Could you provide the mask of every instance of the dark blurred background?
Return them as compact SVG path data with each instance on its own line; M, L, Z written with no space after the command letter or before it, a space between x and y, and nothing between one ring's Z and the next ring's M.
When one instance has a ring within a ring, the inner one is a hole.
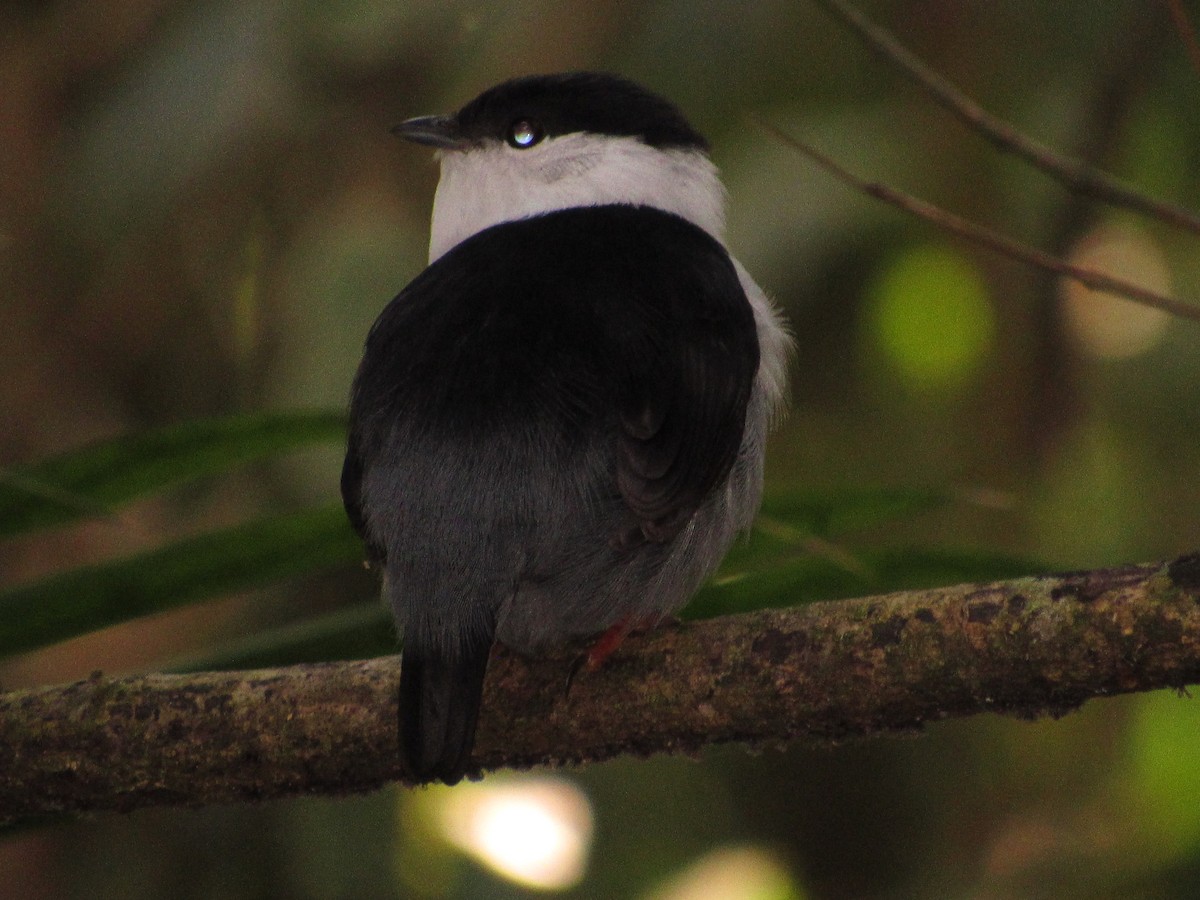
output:
M1059 569L1162 558L1200 548L1200 326L1065 286L1039 272L963 244L835 183L754 123L761 117L834 154L845 165L1055 252L1183 297L1200 298L1198 237L1077 199L968 131L809 2L569 2L96 0L84 3L6 1L0 20L0 468L141 428L240 411L343 407L363 339L377 312L423 265L436 168L427 151L397 143L387 129L406 116L451 110L493 83L518 74L594 67L624 73L674 99L710 138L730 192L729 246L786 311L797 337L792 413L770 447L770 487L904 486L948 489L957 502L871 538L1014 553ZM445 790L386 790L370 797L102 817L0 836L0 896L23 898L259 898L522 897L536 888L577 898L1200 897L1200 708L1191 698L1166 693L1093 702L1065 719L1029 724L985 716L936 726L919 736L824 748L716 749L697 759L630 761ZM1161 198L1200 208L1200 77L1163 1L865 0L859 6L985 107L1062 152L1085 157ZM0 547L0 580L8 584L291 504L335 500L340 454L333 447L138 504L121 516ZM5 663L5 687L70 680L90 672L152 669L247 627L372 596L372 580L350 569L101 632Z

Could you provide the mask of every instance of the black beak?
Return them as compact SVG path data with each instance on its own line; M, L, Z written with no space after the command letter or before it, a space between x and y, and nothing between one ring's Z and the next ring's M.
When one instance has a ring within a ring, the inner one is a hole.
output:
M399 137L412 142L438 148L451 150L464 148L469 142L460 133L457 120L452 116L426 116L407 120L392 128L391 132Z

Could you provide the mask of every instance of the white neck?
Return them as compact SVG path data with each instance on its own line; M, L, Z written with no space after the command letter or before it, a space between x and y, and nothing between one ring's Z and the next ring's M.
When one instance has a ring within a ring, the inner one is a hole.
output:
M430 247L430 263L469 236L493 225L572 207L618 204L651 206L681 216L722 241L724 229L724 192L715 167L702 150L663 150L649 146L636 139L577 133L549 139L530 149L515 149L497 141L463 151L444 151L441 156L441 177L434 200Z

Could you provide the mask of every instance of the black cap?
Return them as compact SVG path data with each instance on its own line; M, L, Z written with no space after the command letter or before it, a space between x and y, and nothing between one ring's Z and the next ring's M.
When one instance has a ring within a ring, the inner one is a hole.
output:
M549 137L580 132L633 137L653 147L709 150L706 140L691 127L677 107L626 78L606 73L577 72L549 75L533 75L510 80L485 91L452 116L434 116L411 119L394 128L393 133L418 143L452 149L485 140L506 140L515 122L530 121Z

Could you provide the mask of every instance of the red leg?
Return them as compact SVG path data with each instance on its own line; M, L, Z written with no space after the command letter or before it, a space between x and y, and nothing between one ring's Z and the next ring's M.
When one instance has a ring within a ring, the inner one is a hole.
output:
M574 679L582 668L590 672L597 671L620 646L628 635L634 631L651 629L663 621L664 615L653 613L636 617L632 616L623 617L611 626L596 639L590 647L577 658L569 671L566 686L566 692L568 696Z
M613 652L617 650L628 635L634 631L651 629L663 619L659 613L636 616L626 616L620 619L596 639L586 654L586 666L589 671L595 671L600 668Z

